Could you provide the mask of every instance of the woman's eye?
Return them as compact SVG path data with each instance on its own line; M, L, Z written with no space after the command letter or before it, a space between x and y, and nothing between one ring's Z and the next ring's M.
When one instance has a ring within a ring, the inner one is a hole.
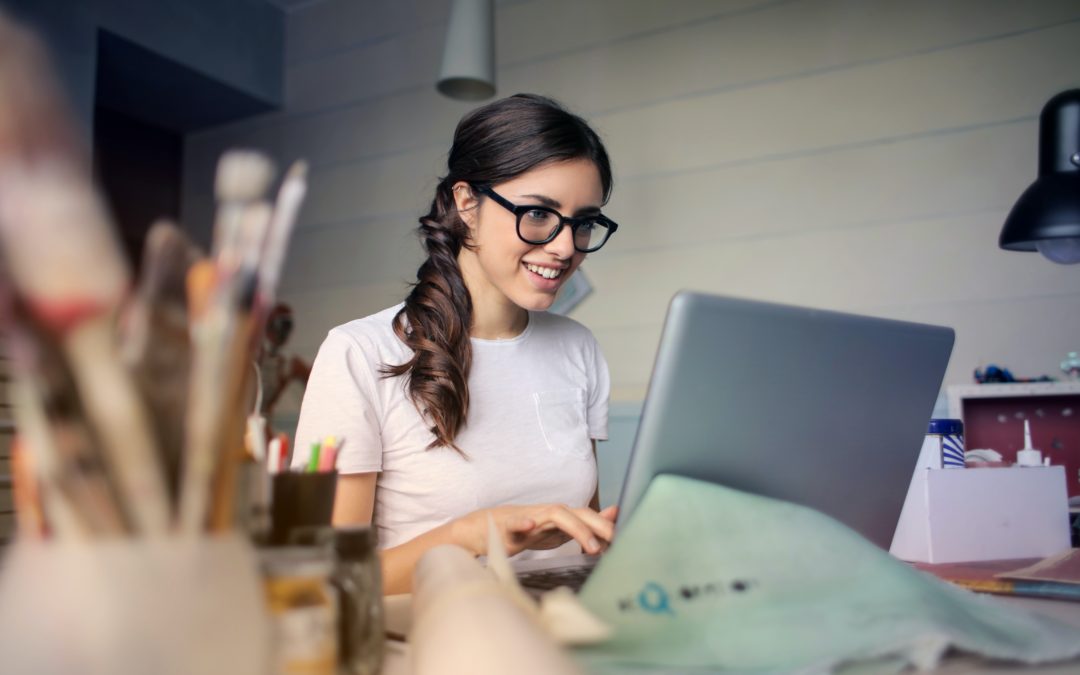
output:
M550 219L553 215L549 212L538 209L534 209L526 212L525 216L529 219L536 222L541 222Z

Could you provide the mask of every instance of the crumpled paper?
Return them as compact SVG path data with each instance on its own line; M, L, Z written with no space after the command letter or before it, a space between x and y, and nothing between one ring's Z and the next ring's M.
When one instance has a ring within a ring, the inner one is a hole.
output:
M581 602L577 595L567 588L560 587L544 593L537 604L523 589L514 571L494 521L489 517L488 555L487 567L499 581L508 597L512 598L525 612L532 616L549 636L561 645L587 645L607 640L613 633L611 627L596 618Z
M958 589L900 562L844 525L811 509L683 477L661 476L655 479L641 504L582 590L581 600L600 619L614 627L615 636L603 644L577 651L595 673L617 665L659 666L715 672L777 673L878 672L895 672L907 665L932 670L949 647L988 657L1032 664L1080 657L1080 629L1008 606L999 600Z

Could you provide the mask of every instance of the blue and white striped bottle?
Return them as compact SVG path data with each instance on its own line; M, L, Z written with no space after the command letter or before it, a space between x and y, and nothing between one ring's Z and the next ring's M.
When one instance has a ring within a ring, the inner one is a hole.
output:
M963 426L962 421L957 419L931 419L929 422L926 443L934 443L939 449L942 468L965 468L964 451Z

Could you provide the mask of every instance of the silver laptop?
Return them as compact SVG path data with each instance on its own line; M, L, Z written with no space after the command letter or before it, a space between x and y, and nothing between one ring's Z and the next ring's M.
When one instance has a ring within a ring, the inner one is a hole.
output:
M617 529L631 518L652 479L659 474L675 474L715 482L732 488L805 505L840 520L883 548L889 547L954 342L954 331L948 328L702 294L679 292L670 304L620 498ZM514 562L524 585L540 590L558 585L578 586L595 558L581 555Z

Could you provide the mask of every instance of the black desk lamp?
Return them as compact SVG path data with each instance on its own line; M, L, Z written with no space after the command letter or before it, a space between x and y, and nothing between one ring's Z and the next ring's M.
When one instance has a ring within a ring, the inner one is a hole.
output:
M1040 114L1039 155L1038 179L1023 193L1010 212L999 237L999 246L1004 249L1019 251L1038 251L1047 258L1057 263L1070 264L1080 263L1080 88L1059 93L1048 101Z

